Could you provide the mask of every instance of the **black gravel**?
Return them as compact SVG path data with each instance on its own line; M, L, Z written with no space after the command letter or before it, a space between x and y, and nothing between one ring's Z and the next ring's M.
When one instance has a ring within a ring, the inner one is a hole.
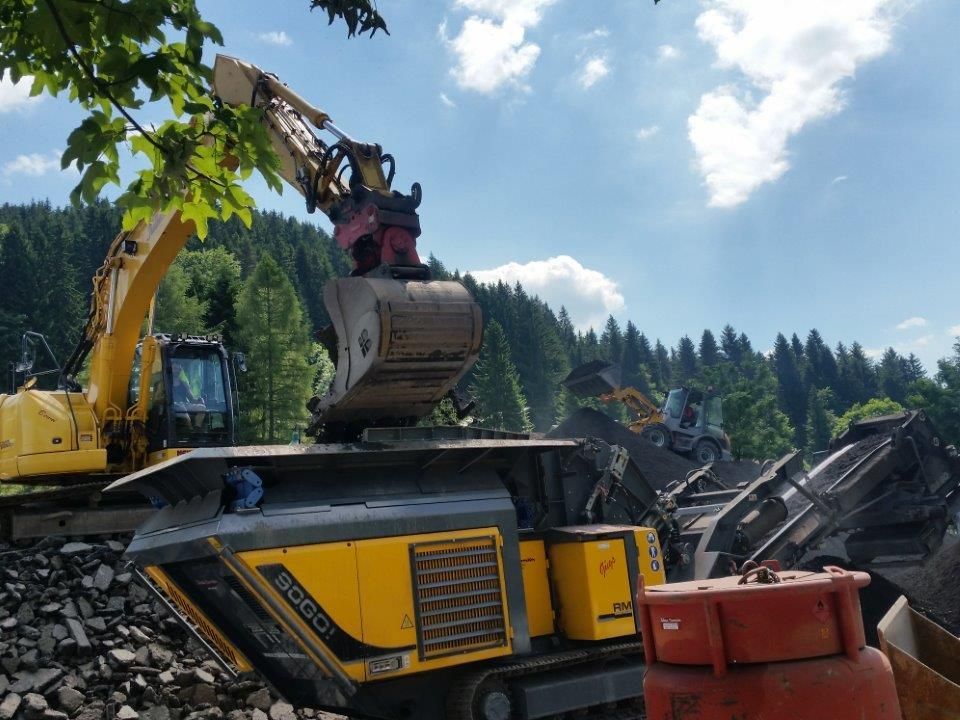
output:
M571 438L594 437L626 448L632 458L648 481L655 489L662 489L673 482L684 479L689 472L700 467L687 457L656 446L606 415L590 408L581 408L547 435L552 438ZM714 464L714 469L725 483L732 486L759 478L760 464L752 462L723 462Z
M258 680L233 680L215 664L133 578L121 557L125 543L114 540L72 542L53 537L13 547L0 545L0 720L196 720L219 717L228 720L290 720L337 717L310 709L296 709L272 695Z

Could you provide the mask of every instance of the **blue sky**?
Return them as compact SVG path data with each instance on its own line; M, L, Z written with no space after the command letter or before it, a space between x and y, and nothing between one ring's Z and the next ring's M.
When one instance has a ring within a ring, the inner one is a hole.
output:
M918 355L931 370L960 332L960 300L957 293L960 214L960 83L956 72L960 3L950 0L666 0L655 7L649 0L380 0L392 35L349 40L300 0L277 3L205 0L201 10L223 30L227 52L261 65L325 109L354 137L379 142L398 159L397 185L423 184L421 250L484 279L518 279L557 307L563 302L583 328L611 314L672 345L680 335L731 323L765 351L777 333L819 329L828 342L857 340L876 353L889 345ZM57 153L80 116L64 99L24 100L22 88L1 83L0 99L0 202L44 198L63 205L77 176L58 170ZM277 197L256 181L249 188L260 205L329 227L324 217L308 216L292 188ZM163 119L163 108L148 108L140 115L146 122Z

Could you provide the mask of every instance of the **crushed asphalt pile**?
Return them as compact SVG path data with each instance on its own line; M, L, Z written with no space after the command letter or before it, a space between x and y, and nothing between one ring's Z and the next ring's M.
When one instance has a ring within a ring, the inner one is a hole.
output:
M339 717L310 709L296 709L275 697L259 682L232 678L222 671L133 578L121 558L125 545L115 540L76 542L51 537L32 544L10 548L0 545L0 720L196 720L219 717L228 720L290 720Z
M697 469L699 465L687 458L664 448L656 446L603 413L590 408L581 408L546 435L552 438L573 438L594 437L625 447L643 475L653 487L659 490L674 482L683 480L690 471ZM760 475L760 464L753 462L725 462L714 464L713 469L729 487L754 480Z
M913 607L940 624L955 635L960 636L960 539L948 535L939 550L920 568L884 571L883 574L904 591Z
M900 595L906 595L911 605L956 635L960 635L960 540L947 536L942 548L920 568L871 571L872 583L861 595L865 622L871 640L876 644L875 625ZM564 438L594 437L625 447L645 478L658 490L681 479L698 466L687 458L654 445L603 413L589 408L581 408L548 434L549 437ZM814 480L814 488L818 489L828 486L863 455L870 452L883 438L872 437L861 441L844 461L836 463ZM713 468L725 483L731 486L754 480L760 475L760 464L752 462L714 463ZM812 562L819 571L824 564L836 564L837 560L832 557L829 562ZM795 504L805 503L799 494L790 499Z

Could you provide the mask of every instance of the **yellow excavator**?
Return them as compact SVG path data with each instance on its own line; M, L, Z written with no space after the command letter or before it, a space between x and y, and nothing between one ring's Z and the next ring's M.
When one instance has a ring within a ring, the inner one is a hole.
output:
M38 501L50 504L69 496L93 494L118 476L200 447L233 445L235 438L235 387L227 351L218 338L164 334L140 334L160 280L194 230L192 222L184 222L178 212L167 212L118 235L110 245L104 263L94 276L90 312L78 344L64 365L44 370L37 368L38 348L54 358L42 335L25 333L20 361L14 367L15 386L10 394L0 394L0 484L29 486L28 491L0 496L6 505ZM93 516L82 509L13 517L14 528L3 528L16 538L51 532L89 532ZM95 517L112 531L142 520L143 511L106 511ZM56 389L40 389L40 379L51 372L57 376ZM89 379L84 389L76 378L88 366Z
M308 211L319 209L334 222L336 241L354 257L355 272L326 285L324 298L333 325L321 336L337 366L330 390L310 402L313 433L339 437L355 436L357 427L379 423L408 425L431 410L471 367L479 352L482 333L480 310L461 283L434 281L417 254L419 185L407 195L391 190L395 161L377 145L357 142L332 123L328 115L303 100L272 76L234 58L217 56L214 92L226 104L251 103L263 110L263 121L281 162L281 175L305 197ZM216 338L139 334L160 281L195 228L172 210L117 236L93 282L91 310L79 343L63 367L57 367L57 389L41 390L33 366L40 337L28 336L19 365L24 382L10 394L0 395L0 483L45 486L37 496L49 499L104 487L111 479L197 448L233 445L235 437L235 407L229 358ZM89 381L84 389L76 378L89 360ZM333 142L319 140L310 125L333 134ZM37 525L31 535L52 528ZM110 529L124 529L116 518Z

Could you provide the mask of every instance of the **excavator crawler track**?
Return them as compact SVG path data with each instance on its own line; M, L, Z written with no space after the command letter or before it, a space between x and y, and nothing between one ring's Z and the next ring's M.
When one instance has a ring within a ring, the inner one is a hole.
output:
M624 657L642 655L643 649L642 642L625 642L596 647L584 648L537 656L510 662L492 664L464 673L450 690L447 697L446 716L449 720L487 720L476 712L477 693L486 682L499 681L509 688L512 682L542 673L569 669L589 663L612 660ZM637 686L637 695L631 698L568 710L577 713L577 717L611 720L643 720L645 716L642 701L642 686ZM634 707L622 707L626 704Z

